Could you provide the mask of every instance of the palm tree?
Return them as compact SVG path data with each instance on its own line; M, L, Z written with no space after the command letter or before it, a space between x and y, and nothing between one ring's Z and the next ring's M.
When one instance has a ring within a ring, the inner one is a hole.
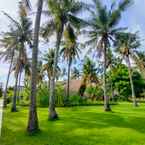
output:
M131 61L130 59L132 58L133 61L134 59L134 54L136 50L140 45L140 43L136 34L131 33L127 33L123 32L125 33L120 33L116 36L116 40L117 50L125 59L128 65L128 69L130 81L131 88L132 94L133 104L135 107L138 106L136 99L133 81L132 76Z
M4 48L4 52L3 49L0 53L1 59L5 59L3 60L6 61L10 62L8 73L5 87L4 96L4 108L8 107L7 106L7 91L10 75L12 70L13 62L17 47L17 42L15 41L15 37L13 31L11 32L6 32L2 35L2 39L0 39L1 47Z
M104 107L105 111L110 111L111 109L109 103L109 97L107 96L106 89L106 72L107 66L106 68L107 58L106 56L107 50L111 43L114 39L113 39L115 35L118 31L122 31L123 28L116 27L119 22L121 18L121 14L131 2L131 0L124 0L119 3L117 8L115 1L114 2L109 10L108 9L106 5L104 6L100 0L93 0L93 4L91 8L89 8L89 11L91 15L91 19L89 19L87 23L88 23L90 28L88 31L90 39L87 43L89 45L93 45L92 49L93 48L97 47L97 51L101 54L103 55L104 63L103 83L104 93Z
M82 83L80 89L80 94L82 97L84 93L87 85L89 84L89 85L94 82L94 83L98 82L97 73L96 74L97 70L95 63L91 60L89 60L91 59L87 57L85 60L85 63L83 65L83 73L82 78L83 76Z
M48 80L48 87L50 90L50 82L51 78L53 75L53 69L54 61L55 49L49 49L48 53L44 55L44 59L42 59L46 62L43 66L43 71L42 69L43 73L45 70L47 72ZM60 71L60 69L58 65L57 68L56 73Z
M10 20L13 24L11 27L11 31L12 30L15 42L15 43L17 46L18 53L15 64L14 68L15 70L15 76L16 80L15 83L14 96L13 98L11 111L14 112L16 112L17 111L16 106L17 89L18 81L18 77L20 73L22 68L24 64L27 64L27 56L25 44L27 43L31 48L31 36L32 32L31 25L32 24L29 18L28 17L27 11L25 7L21 1L19 4L19 21L15 20L9 15L6 13L4 13Z
M35 131L39 130L38 120L36 104L36 86L37 82L36 84L37 76L37 65L38 53L39 37L39 33L41 17L43 5L43 1L45 0L38 0L37 9L35 24L34 31L33 43L32 58L32 69L31 84L31 88L30 105L29 114L27 130L30 133L37 132ZM30 8L31 6L30 1L28 0L23 0L26 4L26 6Z
M47 27L43 28L43 36L46 38L52 34L54 34L51 32L55 31L56 33L56 45L54 61L53 72L53 76L51 80L50 87L50 92L49 109L49 117L52 121L53 120L59 117L58 116L55 109L55 85L56 73L56 69L58 61L59 56L59 52L62 36L63 36L64 26L68 24L68 23L71 24L76 27L79 27L82 21L74 15L78 13L79 13L83 6L82 3L75 0L62 0L64 1L59 0L55 1L55 4L53 0L48 0L48 4L49 10L48 14L52 16L53 17L50 17L49 21L46 26Z
M69 101L69 91L70 77L71 65L73 60L77 57L79 57L80 48L79 50L78 45L76 41L76 39L77 39L73 28L69 23L66 27L65 31L64 32L64 45L62 49L61 50L62 55L63 53L63 58L67 60L68 64L67 80L66 92L66 96L64 102L65 105L68 105Z
M110 85L111 98L113 99L114 97L113 85L112 78L113 80L112 76L112 72L111 74L113 68L114 68L119 61L119 59L114 56L112 51L109 47L106 54L107 61L106 65L107 66L105 67L110 69L110 73L108 77Z

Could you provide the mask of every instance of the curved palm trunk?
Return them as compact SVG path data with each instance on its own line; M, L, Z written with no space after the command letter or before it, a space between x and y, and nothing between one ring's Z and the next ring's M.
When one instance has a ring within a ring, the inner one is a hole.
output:
M50 90L49 105L49 118L50 120L54 120L58 118L58 116L55 109L55 88L56 72L57 66L59 54L59 50L62 36L63 30L64 25L62 23L62 25L59 32L57 32L57 38L56 47L54 61L53 72L53 76L51 78L50 86Z
M31 87L31 94L30 99L29 114L27 130L30 133L37 132L35 131L39 130L38 119L37 113L36 98L36 92L37 88L36 90L37 78L37 64L38 52L39 36L40 25L42 9L43 5L43 0L38 0L38 4L36 18L34 32L33 46L32 57L32 70Z
M109 102L109 96L107 96L107 91L106 93L107 88L106 83L106 71L107 67L106 69L107 63L107 59L106 54L107 44L105 41L104 47L104 51L103 49L104 53L104 66L103 79L104 95L104 110L107 111L111 111L111 110Z
M130 60L128 55L127 59L128 67L130 81L131 88L132 94L133 104L136 108L138 105L136 99L134 87L132 76L131 65Z
M70 89L70 74L71 64L71 60L69 59L68 63L68 67L67 80L66 93L65 101L64 104L65 106L69 105L69 101L70 91L69 87Z
M10 76L13 62L14 54L13 52L12 56L9 68L7 79L4 93L4 98L3 96L4 100L4 105L3 105L5 109L7 106L7 90Z
M16 104L17 100L17 91L18 85L17 87L18 83L18 79L19 73L17 73L16 76L15 81L14 94L12 102L12 105L11 112L17 112Z

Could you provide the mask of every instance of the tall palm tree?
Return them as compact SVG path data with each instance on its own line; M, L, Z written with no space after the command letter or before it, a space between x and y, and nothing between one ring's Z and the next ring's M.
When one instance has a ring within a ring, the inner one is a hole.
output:
M18 77L21 71L23 65L27 63L27 59L26 46L24 45L29 44L30 48L31 46L31 36L32 32L31 25L32 24L29 18L28 19L28 14L26 9L23 3L21 1L19 4L19 19L18 21L13 19L11 16L6 13L4 13L9 19L13 24L11 27L11 30L12 28L14 34L13 34L15 42L17 46L18 53L15 64L15 79L16 77L15 85L14 94L13 98L11 111L13 112L17 111L16 106L17 89Z
M131 88L132 94L133 104L135 107L138 106L136 99L133 81L132 76L131 61L130 59L132 58L133 61L134 59L134 54L136 50L140 45L140 43L136 34L128 33L123 32L125 33L120 33L116 36L116 40L117 50L125 59L128 65L128 69L130 81Z
M56 45L54 62L53 71L53 76L51 80L50 86L50 92L49 109L49 117L52 121L53 120L59 117L58 116L55 109L55 87L56 73L56 69L58 61L59 55L60 46L63 34L64 28L64 26L68 24L69 23L76 27L79 27L82 21L78 18L75 15L81 11L83 6L82 3L75 0L66 0L60 1L62 0L56 0L55 2L52 0L48 0L48 4L49 10L48 14L52 16L53 17L50 17L49 21L46 26L43 30L44 34L43 36L46 38L51 35L54 30L56 33Z
M97 51L101 54L103 55L104 63L103 83L104 93L104 107L105 111L110 111L111 109L109 103L109 98L106 93L106 72L107 66L106 68L107 59L106 55L108 47L110 46L112 40L113 42L114 38L114 37L117 32L122 30L123 28L116 27L119 22L121 18L121 13L126 10L127 6L131 3L131 0L124 0L120 1L118 5L116 5L116 1L114 1L114 2L109 10L108 11L108 7L103 5L102 1L98 0L93 0L93 4L89 9L89 11L91 15L90 20L89 18L88 23L90 28L88 31L90 39L87 43L89 45L93 45L92 48L93 48L97 47Z
M66 92L66 96L64 102L65 105L68 105L69 103L69 91L70 77L71 65L73 60L77 57L79 57L79 55L80 49L78 48L77 39L77 38L74 31L73 27L69 24L66 27L66 28L64 32L64 45L62 49L61 48L61 52L63 55L64 59L66 59L68 63L67 79Z
M37 65L38 53L39 37L40 24L42 11L43 7L43 4L44 0L38 0L37 5L37 10L34 29L33 43L32 60L32 67L31 84L31 90L30 105L29 114L27 130L30 133L37 132L35 131L39 130L38 119L37 115L36 98L36 86L37 70ZM25 4L26 7L30 10L31 10L31 0L22 0Z
M38 0L37 7L37 11L36 15L34 31L33 42L32 59L32 69L31 84L31 88L30 105L29 114L27 130L30 133L32 133L38 130L39 130L38 120L36 104L36 86L37 82L36 84L37 76L37 67L38 53L39 37L39 33L41 17L43 5L44 0ZM31 5L29 0L23 0L28 8L31 8Z
M0 52L1 59L5 59L3 60L6 61L10 62L8 73L5 87L4 96L4 108L8 107L7 106L7 90L9 81L10 75L12 71L13 62L15 54L17 50L17 41L15 41L15 37L12 29L11 29L12 30L11 32L7 32L3 33L2 38L1 40L0 38L0 44L2 48L4 48L4 52L3 50Z

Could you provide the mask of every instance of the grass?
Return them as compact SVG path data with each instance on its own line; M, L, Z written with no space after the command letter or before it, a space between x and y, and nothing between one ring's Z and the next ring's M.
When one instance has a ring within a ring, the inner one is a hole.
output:
M27 119L28 111L26 107L20 108L20 112L10 113L9 108L4 112L4 119L2 132L2 136L0 140L0 145L119 145L145 145L145 104L143 104L137 108L133 108L132 104L126 103L120 103L122 104L112 106L113 112L104 112L102 106L95 106L64 108L57 108L58 114L59 112L60 119L54 122L47 120L47 108L40 108L38 109L41 132L40 132L34 136L29 136L26 132Z

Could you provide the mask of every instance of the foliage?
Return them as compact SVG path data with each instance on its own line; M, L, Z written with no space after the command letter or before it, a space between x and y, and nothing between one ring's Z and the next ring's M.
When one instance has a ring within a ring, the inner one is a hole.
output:
M7 91L7 103L9 104L12 100L12 99L14 92L14 88L13 87L9 87Z
M49 103L49 90L46 84L44 83L42 83L39 87L37 95L38 100L37 101L38 105L42 107L47 107Z
M85 91L86 95L90 96L89 97L92 101L97 100L103 100L103 91L101 87L97 85L95 86L91 86L87 87Z
M118 65L109 72L108 76L112 75L111 76L113 88L115 94L113 95L117 95L120 99L127 100L128 100L131 95L130 81L129 78L128 74L128 70L127 66L123 64L120 64ZM135 91L137 97L140 97L141 94L140 93L144 91L145 84L144 86L145 81L142 77L140 73L136 71L134 71L133 74L133 79Z
M63 85L58 83L57 82L56 89L56 99L55 97L56 106L64 106L64 98L65 94Z
M145 97L145 96L142 96L142 95L145 91L145 78L144 80L142 76L138 71L134 71L133 74L132 78L133 76L133 80L135 88L135 93L137 97Z

